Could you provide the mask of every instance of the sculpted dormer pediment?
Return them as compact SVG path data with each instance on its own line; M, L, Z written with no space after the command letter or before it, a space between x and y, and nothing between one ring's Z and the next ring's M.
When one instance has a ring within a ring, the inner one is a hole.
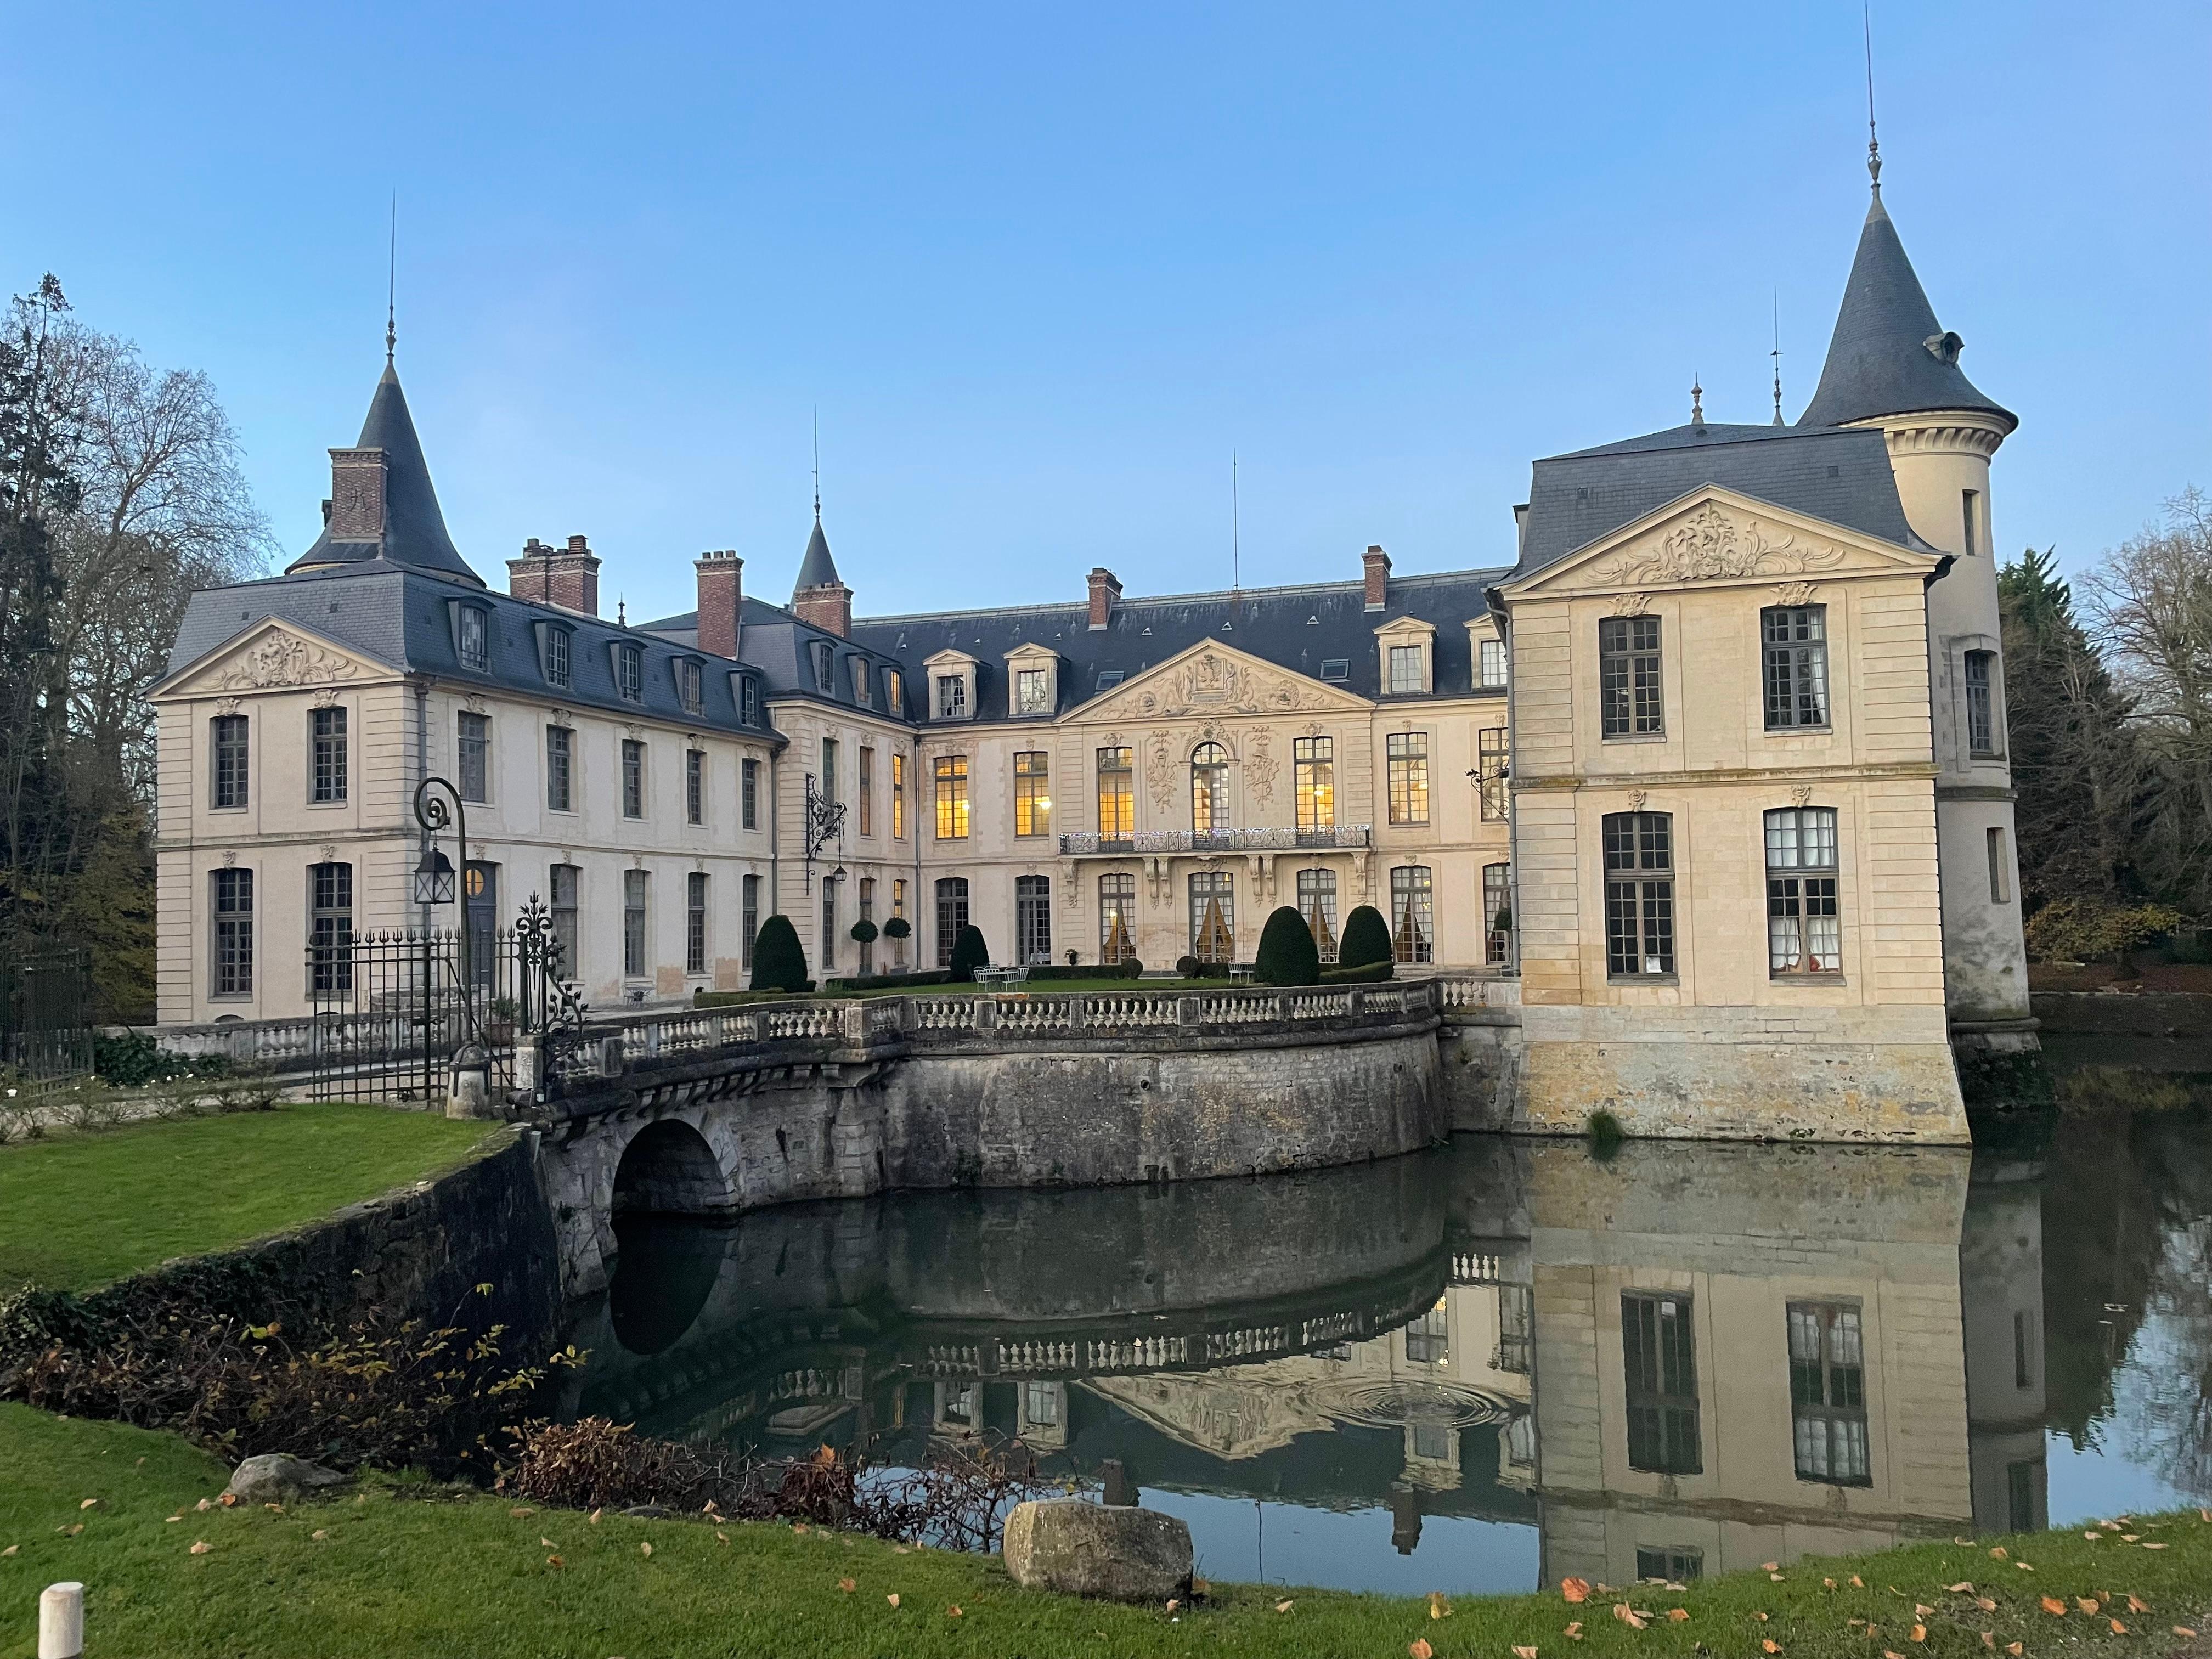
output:
M155 696L230 696L343 684L393 676L396 671L298 623L267 617L173 675L152 692Z
M1930 572L1940 557L1715 486L1707 486L1629 525L1504 590L1512 599L1656 590L1690 586L1770 583Z
M1188 716L1260 715L1322 711L1364 711L1372 706L1366 700L1281 668L1232 647L1206 641L1139 674L1111 692L1085 705L1079 715L1087 720L1136 720Z

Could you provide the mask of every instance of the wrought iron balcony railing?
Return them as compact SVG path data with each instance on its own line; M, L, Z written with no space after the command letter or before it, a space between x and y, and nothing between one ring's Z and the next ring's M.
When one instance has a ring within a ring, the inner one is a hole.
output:
M1094 832L1067 833L1058 837L1060 856L1130 856L1156 854L1356 849L1370 845L1371 827L1363 824L1309 830L1279 827L1199 830L1141 831L1125 836L1110 836Z

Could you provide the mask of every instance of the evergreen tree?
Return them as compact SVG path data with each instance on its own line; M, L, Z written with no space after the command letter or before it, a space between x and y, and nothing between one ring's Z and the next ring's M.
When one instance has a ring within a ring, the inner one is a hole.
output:
M2018 861L2024 912L2065 898L2122 903L2142 894L2136 861L2152 808L2148 774L2134 727L2132 702L2115 684L2099 648L2075 618L2071 587L2058 577L2052 552L2030 550L1999 571L2008 750L2014 786Z
M980 928L971 924L962 927L956 936L948 966L951 982L973 982L975 969L990 966L990 959L985 939Z
M1388 925L1377 908L1364 904L1355 908L1346 918L1340 945L1338 967L1346 969L1394 961L1395 953Z
M1272 912L1263 929L1255 957L1255 977L1262 983L1279 986L1309 986L1319 983L1320 968L1319 952L1311 927L1293 907L1283 906Z
M811 990L802 946L791 920L779 913L764 920L756 938L751 988L754 991L774 990L794 993Z

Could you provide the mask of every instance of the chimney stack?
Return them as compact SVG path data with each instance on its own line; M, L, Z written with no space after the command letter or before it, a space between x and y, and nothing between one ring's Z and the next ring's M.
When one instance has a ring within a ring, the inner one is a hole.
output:
M530 537L520 557L509 560L510 592L515 598L550 605L596 618L598 615L598 574L601 562L590 550L585 535L570 535L565 548L556 548Z
M1121 586L1113 573L1101 566L1089 572L1089 598L1088 626L1092 632L1108 628L1113 610L1121 594Z
M1370 612L1382 610L1387 606L1389 576L1392 562L1381 545L1370 544L1363 556L1364 586L1364 609Z
M386 526L387 472L385 450L372 448L333 448L329 451L332 469L332 495L326 517L327 533L333 541L382 541Z
M697 592L697 632L699 650L715 656L735 660L739 654L743 561L733 550L725 550L703 553L696 562Z

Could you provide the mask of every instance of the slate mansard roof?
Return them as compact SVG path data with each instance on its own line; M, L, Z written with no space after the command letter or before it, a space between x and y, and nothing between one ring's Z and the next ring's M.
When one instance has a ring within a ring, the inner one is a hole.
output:
M1514 576L1529 575L1703 486L1716 483L1757 499L1919 550L1931 551L1908 526L1881 432L1877 429L1707 424L1680 427L1535 462Z
M447 531L406 400L392 363L387 358L355 447L382 449L386 465L385 529L380 541L334 540L326 526L316 543L289 568L290 572L380 559L416 569L436 573L483 588L482 580L460 556Z
M781 742L768 721L764 700L754 726L743 723L729 674L740 669L764 679L751 665L701 653L677 641L489 591L474 584L416 572L379 560L199 591L189 601L168 664L174 676L270 617L309 629L392 670L518 694L566 707L652 716L706 728L753 731ZM486 611L487 661L483 670L463 665L458 649L452 608L459 604ZM541 665L538 623L569 631L569 685L549 684ZM617 690L611 645L636 646L641 652L641 702L627 701ZM673 664L681 657L701 662L702 708L695 714L683 706Z
M744 666L757 671L769 696L800 697L820 702L911 720L918 680L904 690L908 708L890 708L885 669L908 666L896 658L805 623L788 611L749 595L741 599L739 648ZM698 629L696 610L639 624L643 630L687 650L696 650ZM852 664L857 659L867 665L871 690L869 703L860 704L854 692ZM832 662L831 687L825 692L814 665L815 654L826 648Z

